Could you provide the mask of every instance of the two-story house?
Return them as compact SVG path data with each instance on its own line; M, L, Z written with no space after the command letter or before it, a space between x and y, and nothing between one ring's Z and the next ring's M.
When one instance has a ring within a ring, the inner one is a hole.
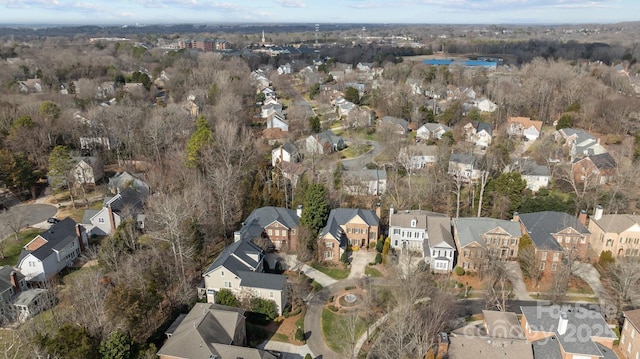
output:
M235 232L234 237L234 243L226 247L223 251L203 273L204 283L204 289L208 303L214 303L216 293L222 289L227 289L234 293L239 299L255 296L268 300L272 300L276 303L278 314L282 314L283 309L287 304L287 297L286 276L268 273L264 273L264 251L256 245L247 237L243 238L241 232Z
M595 211L594 216L590 219L588 228L591 233L590 242L591 246L598 256L605 250L611 251L614 257L631 256L640 256L640 215L620 214L615 214L603 215L603 208L599 205Z
M321 133L313 135L308 136L305 141L305 148L308 153L317 154L328 154L339 151L345 148L344 140L339 136L335 135L332 131L326 131Z
M108 235L113 234L123 221L130 219L134 219L140 229L144 228L144 218L143 209L146 196L144 192L138 192L134 187L129 187L112 197L105 197L102 209L98 210L85 210L82 223L86 224L91 235Z
M23 247L24 248L19 257L19 261L17 267L25 277L27 281L36 282L45 282L53 277L66 267L71 265L76 258L88 247L87 235L83 227L70 218L65 218L37 236Z
M440 213L418 210L408 210L396 212L392 205L389 212L389 235L391 242L391 247L398 251L404 252L415 252L423 258L425 262L429 264L434 271L438 271L447 272L452 270L455 257L456 246L451 233L451 225L449 217Z
M640 359L640 309L636 309L623 312L624 318L624 323L622 327L620 338L619 347L626 359Z
M534 358L601 359L618 358L613 349L613 344L617 337L599 312L577 306L563 306L553 305L551 306L521 306L521 325L526 336L533 346Z
M387 182L387 172L383 169L362 169L360 170L352 170L343 172L343 177L342 182L345 192L352 195L365 195L380 196L386 192Z
M272 244L274 249L281 251L295 251L298 245L299 223L299 218L303 209L300 205L296 211L286 208L269 206L256 209L255 208L243 223L240 232L242 238L248 238L252 240L261 239L266 239Z
M83 185L95 185L98 181L102 179L104 174L104 170L102 162L99 158L91 156L86 157L76 158L76 165L72 171L75 183Z
M456 265L461 267L466 270L479 270L487 260L493 260L497 259L506 260L516 260L518 253L518 246L522 233L519 224L511 221L489 218L479 218L472 217L468 218L457 218L453 220L453 234L456 245L458 251Z
M25 278L19 271L9 266L2 266L0 269L0 318L5 318L11 314L11 304L13 299L19 292L27 289L27 286Z
M523 233L527 233L532 241L542 270L546 272L553 272L557 270L563 260L586 260L590 237L590 232L579 219L564 212L546 211L523 214L515 214L513 220L521 223Z
M548 187L551 179L549 167L545 165L541 165L537 164L534 160L523 160L518 163L516 167L520 170L521 178L527 183L527 188L533 192L538 192L540 189Z
M448 174L452 176L458 176L465 182L475 182L480 178L481 172L478 165L477 160L474 155L468 154L452 153L449 159L448 166Z
M259 349L244 347L247 343L246 334L246 319L244 309L209 303L197 303L188 314L181 314L166 331L167 339L156 355L161 359L221 358L244 358L277 359L270 353Z
M465 135L465 141L473 143L480 148L485 149L491 144L492 140L493 132L493 128L492 124L483 122L476 121L472 121L464 126L463 128Z
M383 116L378 122L378 128L381 130L388 131L395 134L402 136L406 135L409 130L408 126L409 124L407 120L390 116Z
M348 246L361 247L369 247L370 243L375 242L379 234L379 215L370 210L345 208L332 209L325 226L319 235L317 248L320 259L326 261L339 262L342 254L347 250Z
M436 123L426 123L417 129L416 133L416 137L422 139L426 140L431 139L441 139L443 134L452 130L447 126L442 124Z
M509 117L507 121L507 131L509 135L519 138L525 138L528 140L533 141L539 138L541 133L542 125L542 121L531 120L530 118L526 117Z
M275 167L283 163L295 163L300 161L300 152L298 148L293 144L288 142L284 144L277 147L272 150L272 166Z

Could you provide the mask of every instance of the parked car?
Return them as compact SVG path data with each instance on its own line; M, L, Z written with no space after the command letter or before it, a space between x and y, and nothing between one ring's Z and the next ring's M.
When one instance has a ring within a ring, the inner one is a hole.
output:
M60 223L60 220L56 218L55 218L52 217L47 219L47 223L54 224L58 223L59 221Z

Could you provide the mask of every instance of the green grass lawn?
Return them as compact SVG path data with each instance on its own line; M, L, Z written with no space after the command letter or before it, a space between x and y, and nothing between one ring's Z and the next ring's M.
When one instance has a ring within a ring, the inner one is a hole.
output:
M330 348L338 353L342 353L344 350L345 338L349 336L347 317L344 315L337 314L325 308L322 313L322 320L321 318L322 329L325 341ZM366 328L364 319L358 317L355 326L355 336L356 340L365 332Z
M372 277L383 277L382 273L378 270L369 266L366 266L365 269L365 275Z
M275 341L289 343L290 341L289 337L287 335L280 333L274 333L270 339Z
M362 155L366 153L373 148L370 144L363 144L361 145L354 145L347 148L340 153L346 158L351 158L356 157Z
M315 269L329 276L334 279L339 280L347 278L350 272L348 269L346 269L335 267L325 267L318 264L319 263L315 263L311 265Z
M4 258L0 259L0 265L5 265L14 266L17 264L19 255L22 250L24 245L26 244L43 231L42 229L34 228L28 228L18 233L18 240L16 241L13 234L3 239L3 243L5 246L3 252Z

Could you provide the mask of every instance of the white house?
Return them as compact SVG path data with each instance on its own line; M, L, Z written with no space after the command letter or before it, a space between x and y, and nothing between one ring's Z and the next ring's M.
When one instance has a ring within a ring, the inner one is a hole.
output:
M404 253L413 252L420 256L425 262L430 264L432 270L446 272L452 270L454 261L456 248L451 231L450 218L443 214L433 212L418 210L409 210L396 212L392 206L389 213L389 234L392 248Z
M451 130L448 126L436 123L426 123L419 128L416 132L416 137L422 139L426 140L434 138L435 139L441 139L442 135L446 132L451 131Z
M104 174L104 170L103 165L99 158L91 156L86 157L76 158L77 162L72 172L74 177L75 182L78 184L84 184L95 185L97 181L101 180Z
M530 118L526 117L509 117L507 122L508 126L507 130L509 135L512 136L525 138L528 140L533 141L539 138L541 133L542 125L542 121L531 120Z
M483 112L488 112L492 113L496 111L498 107L497 104L486 98L481 98L473 102L473 105L479 110Z
M300 154L298 148L290 142L288 142L272 150L272 166L275 167L281 163L285 163L300 162Z
M491 124L477 121L474 121L467 124L463 127L465 134L465 140L485 149L491 144L492 140L493 128Z
M476 158L470 154L464 154L452 153L449 160L448 170L448 174L454 176L459 176L466 182L479 180L481 172L478 167Z
M386 192L387 182L387 175L385 170L377 169L361 169L363 170L345 171L343 174L343 187L347 193L354 195L367 195L380 196Z
M424 168L437 162L439 150L437 145L430 145L417 144L404 147L400 149L399 160L402 165L408 167L407 170L415 170Z
M108 235L113 234L123 221L129 218L135 218L138 228L144 228L144 221L143 206L146 194L138 191L132 187L128 187L113 197L106 197L102 209L98 210L86 210L83 219L83 223L89 225L89 231L91 235Z
M255 296L276 302L278 313L280 316L287 303L287 296L286 277L278 274L263 273L264 265L264 251L259 247L251 242L250 238L243 238L239 231L234 236L235 242L225 248L203 274L205 291L208 303L215 303L215 294L222 289L231 290L239 299Z
M279 112L274 112L267 117L267 128L277 128L283 131L287 132L289 127L288 120L287 122L283 114Z
M550 175L549 168L545 165L538 165L535 161L531 160L523 160L521 164L519 165L522 179L526 181L527 185L527 188L534 192L538 191L542 188L548 188L550 181Z
M76 223L72 218L66 218L40 234L24 246L23 250L19 257L18 268L25 277L27 281L39 282L43 282L50 279L66 267L72 264L73 262L88 245L87 236L83 226Z

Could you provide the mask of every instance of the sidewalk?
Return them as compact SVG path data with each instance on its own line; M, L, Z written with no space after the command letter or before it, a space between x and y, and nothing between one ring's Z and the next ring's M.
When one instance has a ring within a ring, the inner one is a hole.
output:
M337 282L336 280L321 272L305 264L298 261L296 255L286 255L286 260L287 268L290 268L290 270L298 270L303 272L307 276L311 278L325 287L329 286Z

